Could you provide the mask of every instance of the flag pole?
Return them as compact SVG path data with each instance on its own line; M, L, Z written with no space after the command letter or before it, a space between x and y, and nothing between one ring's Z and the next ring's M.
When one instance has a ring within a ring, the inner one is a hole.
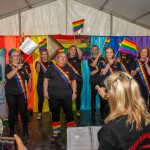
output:
M23 66L25 62L30 58L32 54L30 54L25 60L23 64Z

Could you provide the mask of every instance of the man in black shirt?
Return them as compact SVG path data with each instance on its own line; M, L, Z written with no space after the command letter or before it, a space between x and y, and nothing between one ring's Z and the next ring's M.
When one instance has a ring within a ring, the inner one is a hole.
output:
M101 78L100 73L98 68L98 64L101 59L100 57L102 53L100 51L99 53L98 46L94 45L92 47L91 53L92 51L92 58L89 59L88 62L90 69L91 72L90 75L91 91L91 114L93 118L95 115L96 109L95 105L96 101L96 97L97 91L95 88L96 85L100 85Z

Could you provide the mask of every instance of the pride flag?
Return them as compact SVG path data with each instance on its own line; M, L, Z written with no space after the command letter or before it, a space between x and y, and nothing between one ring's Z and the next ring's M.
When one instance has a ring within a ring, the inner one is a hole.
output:
M42 40L39 44L39 51L41 52L47 49L47 42L46 38Z
M24 33L22 33L21 38L21 45L24 41Z
M136 55L138 48L136 42L134 42L126 38L125 37L119 49L118 50L122 52L124 52L130 54L134 56L136 56Z
M120 41L118 42L119 48L122 44L122 41Z
M108 47L110 43L110 38L108 37L107 36L104 43L104 47Z
M79 21L72 22L73 27L73 31L76 32L81 29L83 28L85 19L81 19L83 20L77 20Z

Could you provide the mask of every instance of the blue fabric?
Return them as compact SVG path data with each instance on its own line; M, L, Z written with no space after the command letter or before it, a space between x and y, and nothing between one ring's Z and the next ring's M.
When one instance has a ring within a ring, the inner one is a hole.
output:
M105 39L106 37L110 37L110 45L114 50L117 59L118 55L119 57L119 51L118 53L119 44L118 46L119 41L123 41L123 40L125 37L133 41L137 42L139 50L142 46L146 46L150 47L150 36L133 36L91 36L91 41L90 46L97 45L100 51L102 51L102 57L104 57L105 53L104 45ZM81 109L84 110L90 110L91 108L91 93L89 80L90 74L89 65L88 67L88 62L87 60L83 60L82 63L83 82L83 86L81 98ZM98 110L99 108L100 99L98 95L97 94L96 102L96 106Z

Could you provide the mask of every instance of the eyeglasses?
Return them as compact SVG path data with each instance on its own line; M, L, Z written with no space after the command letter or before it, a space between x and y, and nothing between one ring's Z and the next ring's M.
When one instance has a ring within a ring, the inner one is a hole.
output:
M12 57L20 57L20 55L12 55Z

